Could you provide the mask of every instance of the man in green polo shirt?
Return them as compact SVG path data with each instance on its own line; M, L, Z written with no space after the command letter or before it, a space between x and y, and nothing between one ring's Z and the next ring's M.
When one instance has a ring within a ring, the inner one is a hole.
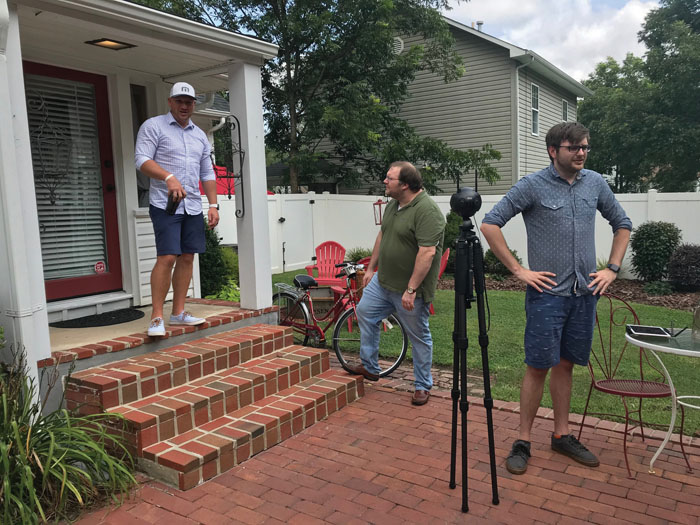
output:
M394 312L403 323L411 342L414 365L415 387L412 403L419 406L427 403L432 385L432 339L429 327L429 307L434 297L443 247L445 219L437 204L423 191L421 173L409 162L395 162L390 167L384 180L386 195L392 198L387 207L383 218L381 230L376 239L371 259L364 277L364 291L357 309L361 338L360 354L362 363L353 367L353 372L373 381L379 379L378 351L381 321Z

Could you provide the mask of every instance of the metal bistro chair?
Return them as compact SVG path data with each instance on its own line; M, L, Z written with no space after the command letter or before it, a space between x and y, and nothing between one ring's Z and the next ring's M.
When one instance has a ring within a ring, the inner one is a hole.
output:
M316 260L315 264L306 266L305 268L309 276L314 277L319 285L325 285L345 287L345 279L335 277L339 270L334 265L344 262L345 248L337 242L331 241L327 241L318 245L315 250L316 256Z
M655 398L671 398L671 390L662 373L650 360L646 350L630 345L625 338L626 324L640 324L637 314L627 302L611 294L604 293L600 298L597 307L594 337L588 368L591 376L591 383L578 436L580 438L588 410L590 398L593 390L620 397L624 408L625 425L623 447L628 476L632 478L627 453L627 436L638 427L644 442L644 423L642 419L643 400ZM630 408L627 401L635 397L638 401L638 408ZM621 414L596 413L591 415L607 417L621 417ZM689 469L690 465L684 449L681 436L680 443L682 452ZM653 426L647 422L647 427Z

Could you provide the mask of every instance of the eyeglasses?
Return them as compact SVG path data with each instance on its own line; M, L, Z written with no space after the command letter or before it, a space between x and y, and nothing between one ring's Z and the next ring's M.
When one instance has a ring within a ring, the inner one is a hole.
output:
M394 178L387 176L382 180L397 181L399 180L398 176L397 178Z
M554 147L559 148L564 148L568 149L568 151L572 153L576 153L580 150L581 150L585 153L590 152L591 150L591 146L589 145L557 145Z

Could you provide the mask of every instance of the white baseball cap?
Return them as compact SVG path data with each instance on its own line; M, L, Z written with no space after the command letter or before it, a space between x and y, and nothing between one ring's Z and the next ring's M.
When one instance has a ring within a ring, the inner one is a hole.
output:
M196 98L195 91L193 87L189 84L184 82L176 82L172 87L170 93L170 97L184 96L188 96L192 98Z

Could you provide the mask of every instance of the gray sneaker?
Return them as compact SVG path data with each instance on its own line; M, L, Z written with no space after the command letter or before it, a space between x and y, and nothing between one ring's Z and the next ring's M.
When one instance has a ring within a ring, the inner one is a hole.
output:
M195 326L204 323L205 319L192 316L189 312L184 311L179 315L171 315L170 320L170 325L182 325Z
M567 456L580 463L592 467L596 467L600 464L598 458L593 454L571 434L565 435L560 438L556 438L552 434L551 443L552 450Z
M519 475L526 473L528 461L531 455L530 452L530 442L522 440L516 440L513 445L510 453L506 461L506 469L513 474Z

